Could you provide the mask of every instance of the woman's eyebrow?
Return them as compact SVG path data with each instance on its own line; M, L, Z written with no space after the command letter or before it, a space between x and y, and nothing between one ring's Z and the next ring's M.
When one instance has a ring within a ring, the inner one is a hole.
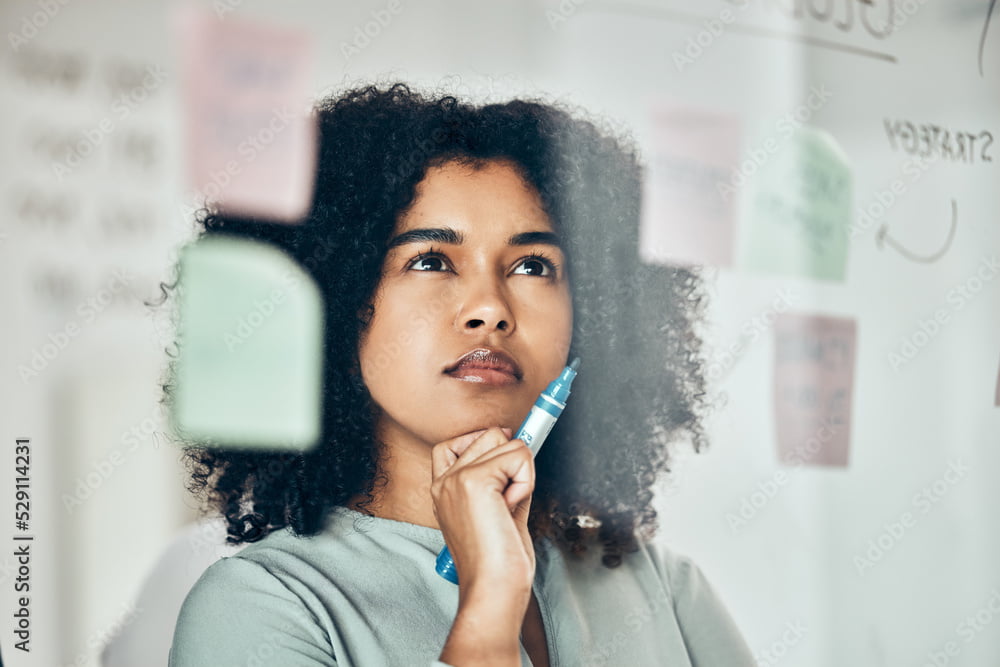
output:
M533 231L516 234L510 237L508 244L514 246L541 244L552 245L561 248L561 242L559 236L553 232L543 231Z
M406 231L395 236L389 241L387 249L391 249L405 244L427 242L457 245L461 245L465 239L462 233L451 228L444 227L440 228L419 228ZM547 231L532 231L515 234L508 239L508 245L517 246L543 244L561 247L561 243L557 234Z
M419 228L406 231L397 235L390 240L387 248L391 249L398 246L411 243L430 242L458 245L463 243L465 237L459 232L450 228Z

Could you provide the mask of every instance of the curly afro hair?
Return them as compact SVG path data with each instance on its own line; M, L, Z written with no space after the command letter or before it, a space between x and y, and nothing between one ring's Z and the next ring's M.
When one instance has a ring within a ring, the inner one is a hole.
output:
M301 225L287 226L206 209L198 215L204 235L231 234L275 244L298 260L315 278L325 298L324 412L320 445L303 454L214 448L201 443L185 443L191 491L226 517L230 542L252 542L286 525L299 535L321 532L328 510L361 496L361 511L370 513L377 485L387 481L378 466L382 446L375 438L372 400L358 376L358 341L372 315L372 301L395 222L414 200L415 188L430 167L457 160L474 168L494 159L513 164L538 193L565 247L573 301L574 327L570 357L581 356L585 368L574 385L574 396L536 459L537 479L529 525L535 538L548 537L567 553L580 553L597 543L603 550L602 563L612 568L656 530L652 488L668 466L668 444L686 439L698 450L705 440L701 422L706 406L698 327L706 304L699 275L691 269L643 264L637 255L642 169L631 141L552 104L522 100L476 106L447 95L436 99L400 84L352 89L315 105L320 137L314 199L310 213ZM172 380L168 374L164 398L170 401Z

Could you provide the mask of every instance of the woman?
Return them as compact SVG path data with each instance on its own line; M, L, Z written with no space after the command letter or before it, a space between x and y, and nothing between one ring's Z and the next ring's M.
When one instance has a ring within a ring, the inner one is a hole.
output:
M327 299L324 433L320 446L302 455L190 449L194 483L227 518L231 541L255 543L210 568L190 593L177 622L171 665L328 665L495 664L748 665L754 663L732 622L695 565L648 543L655 527L651 488L667 465L667 442L683 437L702 445L703 377L694 327L703 306L697 276L687 270L641 265L637 258L641 171L635 155L623 142L553 106L523 101L476 107L449 98L429 99L399 85L350 91L318 105L321 140L314 206L306 222L295 228L207 215L205 233L233 233L262 238L287 250L312 272ZM584 360L568 406L535 461L521 441L509 439L536 398L574 355ZM447 542L461 583L458 587L435 574L434 557Z

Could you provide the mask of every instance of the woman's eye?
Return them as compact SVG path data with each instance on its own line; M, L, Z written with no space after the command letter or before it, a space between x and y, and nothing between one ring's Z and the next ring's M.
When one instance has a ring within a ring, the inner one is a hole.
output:
M554 271L553 266L546 260L539 258L527 258L520 263L513 273L517 274L532 275L547 277L552 275Z
M414 270L420 271L437 272L444 271L448 269L447 265L441 257L434 255L429 255L416 258L409 267Z

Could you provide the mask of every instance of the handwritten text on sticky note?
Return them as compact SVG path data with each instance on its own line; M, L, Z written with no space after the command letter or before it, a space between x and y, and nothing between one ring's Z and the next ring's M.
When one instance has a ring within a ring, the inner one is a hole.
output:
M829 133L813 128L801 127L788 137L779 150L762 164L758 173L751 181L743 243L742 260L746 267L759 272L841 281L845 278L848 240L852 207L852 176L846 157Z
M641 255L646 261L670 264L728 266L732 263L736 197L723 197L718 186L729 178L738 161L740 148L740 126L737 116L673 107L658 107L653 114L653 148L643 196L641 227Z
M779 314L774 321L774 403L778 456L783 463L847 466L851 423L854 370L856 354L856 325L853 319L795 314Z
M189 183L199 195L231 212L293 222L308 212L314 179L316 132L307 111L312 62L310 35L305 30L280 28L230 17L221 22L213 14L187 8L178 14Z

